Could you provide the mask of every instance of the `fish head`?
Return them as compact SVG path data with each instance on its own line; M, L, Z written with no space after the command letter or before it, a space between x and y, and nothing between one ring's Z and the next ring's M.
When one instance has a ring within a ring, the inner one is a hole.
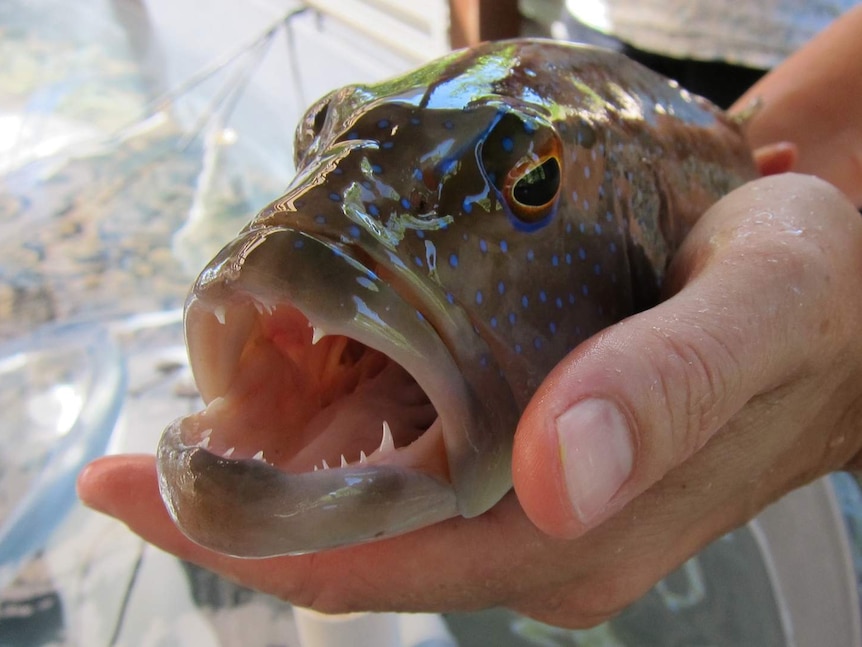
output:
M348 86L326 96L310 108L296 131L296 175L282 196L264 208L202 271L189 296L184 320L191 367L206 409L171 423L162 436L157 460L161 493L176 524L194 541L220 552L248 557L309 552L395 535L458 515L472 517L487 511L510 489L513 436L521 411L547 372L580 340L631 312L633 289L619 202L600 119L606 111L591 89L574 84L564 106L548 97L559 88L558 73L542 59L554 47L504 44L453 54L401 78L375 85Z

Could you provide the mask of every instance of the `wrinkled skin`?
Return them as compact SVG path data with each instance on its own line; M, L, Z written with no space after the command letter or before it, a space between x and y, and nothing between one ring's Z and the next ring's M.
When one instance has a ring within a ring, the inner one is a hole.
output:
M862 310L857 281L862 274L862 219L841 194L823 182L796 174L759 179L735 191L708 211L692 231L671 267L671 298L655 308L625 320L581 344L548 377L522 417L516 437L513 462L516 490L488 513L470 520L457 518L394 539L312 555L249 561L226 557L192 544L172 524L159 497L152 457L109 457L94 464L80 477L80 494L90 506L119 518L147 540L179 556L297 604L335 613L362 609L429 610L474 609L501 604L562 626L584 626L599 623L638 598L656 581L712 539L748 519L787 491L852 461L862 445L862 342L857 332ZM572 401L597 395L614 400L631 413L632 432L639 440L632 476L588 530L573 517L565 501L557 449L548 430L556 415Z

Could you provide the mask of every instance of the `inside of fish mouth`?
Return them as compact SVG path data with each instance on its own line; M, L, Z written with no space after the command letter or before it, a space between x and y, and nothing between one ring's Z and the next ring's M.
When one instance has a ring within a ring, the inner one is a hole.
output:
M222 386L199 415L184 442L231 460L255 458L290 473L361 466L396 465L418 469L448 480L440 419L432 402L408 371L385 354L345 335L329 335L311 325L302 312L288 303L265 307L251 299L211 313L220 325L207 327L222 339L206 339L205 344L219 345L228 356L216 366L205 367L223 373L214 381Z

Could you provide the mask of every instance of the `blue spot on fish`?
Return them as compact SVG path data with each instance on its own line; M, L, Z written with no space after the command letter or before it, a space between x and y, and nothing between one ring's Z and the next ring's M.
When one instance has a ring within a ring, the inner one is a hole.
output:
M528 261L533 261L535 257L534 251L530 248L527 252L526 257Z
M377 206L372 203L367 206L368 213L374 217L378 217L379 215L379 210Z
M388 140L382 144L382 148L385 150L389 150L393 148L395 143L390 140Z
M457 165L457 160L452 158L446 158L440 163L439 167L441 175L446 175L450 173Z
M389 127L390 123L387 119L381 119L377 124L378 128L383 129L385 129Z
M373 173L376 174L382 174L383 170L381 166L374 163L371 167Z
M484 239L480 239L479 243L479 247L480 249L483 253L487 253L488 249L487 243Z
M323 215L317 215L314 219L317 224L322 225L326 224L326 217Z
M405 209L410 209L411 205L411 204L408 198L404 197L402 197L400 201L401 206Z
M294 241L293 247L296 249L302 249L304 246L304 240L300 239L298 239Z
M355 238L359 238L361 233L359 227L355 225L351 225L348 229L348 232L351 237Z
M502 252L507 253L508 251L508 245L506 241L502 240L499 245Z
M341 196L337 193L333 192L329 194L330 201L331 200L337 202L341 202Z
M482 290L478 290L476 291L475 300L478 306L482 304L484 299Z
M502 146L505 152L510 152L514 149L514 144L513 140L509 137L504 137L502 140Z
M452 268L457 268L459 263L459 259L457 255L458 254L452 253L449 257L449 263Z
M464 198L462 202L462 210L466 213L470 213L472 210L473 206L471 202L470 202L468 198Z
M505 284L503 281L499 281L497 286L497 290L500 295L503 295L505 292Z

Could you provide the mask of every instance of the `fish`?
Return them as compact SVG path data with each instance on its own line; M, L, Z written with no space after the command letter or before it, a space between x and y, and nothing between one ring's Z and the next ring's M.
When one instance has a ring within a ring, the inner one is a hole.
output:
M266 206L205 266L188 296L184 318L187 352L204 409L168 424L156 450L160 492L173 521L191 540L220 553L251 558L319 551L393 536L458 516L473 518L491 509L510 489L513 438L520 414L548 372L575 346L601 329L657 303L672 255L698 217L722 196L758 174L742 125L705 100L614 51L535 38L487 43L453 53L393 80L336 89L310 106L295 134L295 176L282 195Z

